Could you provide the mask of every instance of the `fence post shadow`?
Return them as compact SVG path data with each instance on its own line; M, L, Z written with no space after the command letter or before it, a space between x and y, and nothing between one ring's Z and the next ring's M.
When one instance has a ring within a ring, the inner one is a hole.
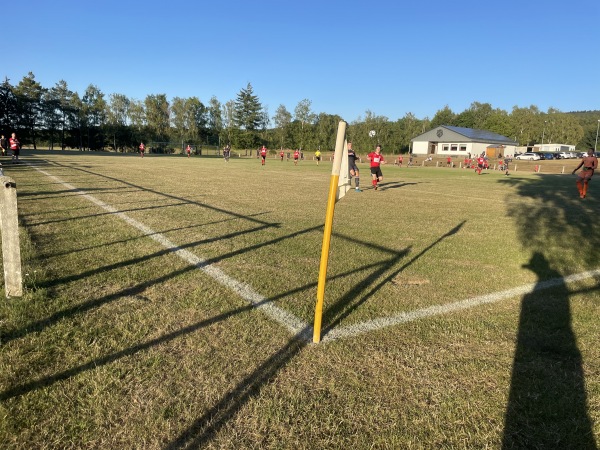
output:
M582 360L571 324L569 297L571 294L564 282L551 290L534 290L523 298L521 308L508 402L506 410L502 448L563 449L571 448L586 449L597 449L587 403ZM525 267L536 274L539 282L549 279L561 279L562 275L552 268L543 253L535 252Z

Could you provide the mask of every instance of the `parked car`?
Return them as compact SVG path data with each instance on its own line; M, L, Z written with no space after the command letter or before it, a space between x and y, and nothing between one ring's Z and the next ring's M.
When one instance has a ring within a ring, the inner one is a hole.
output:
M545 154L543 153L535 153L539 156L540 160L545 160L546 158L545 159Z
M570 155L569 154L564 152L561 152L556 154L560 157L557 159L570 159Z
M531 152L528 152L520 154L519 155L515 157L515 159L520 160L540 160L540 157L538 153Z
M551 153L544 153L545 160L550 160L555 159L553 154Z

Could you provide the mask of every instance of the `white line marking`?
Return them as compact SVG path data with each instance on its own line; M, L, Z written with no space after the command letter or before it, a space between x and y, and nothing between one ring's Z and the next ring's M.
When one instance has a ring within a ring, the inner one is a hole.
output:
M252 287L229 276L220 269L211 264L207 263L205 259L201 258L186 250L179 247L161 234L156 232L142 223L119 211L115 208L84 191L43 170L32 165L34 169L63 185L67 188L81 193L81 196L105 210L115 215L171 251L183 260L203 271L203 272L247 301L289 330L293 335L305 334L309 325L291 313L270 303L267 298L252 289Z
M507 290L476 297L448 304L441 305L437 305L413 311L401 313L390 317L380 318L344 327L335 328L324 335L322 341L325 342L343 338L350 337L369 332L431 316L446 314L452 312L472 308L480 305L494 303L510 298L530 293L547 289L565 284L600 276L600 268L592 271L589 271L560 278L551 279L525 285Z
M289 330L292 334L304 339L311 339L312 333L312 327L294 315L270 303L265 297L253 290L251 286L233 279L213 265L209 264L203 259L186 250L180 248L161 234L156 232L148 227L80 189L41 169L31 165L36 170L53 179L69 189L80 192L82 196L103 209L117 216L126 222L174 253L182 259L201 270L224 286L230 289ZM391 316L376 319L330 330L324 335L321 342L327 342L340 339L353 337L366 333L432 316L445 314L488 304L565 284L600 276L600 269L529 284L507 290L476 297L448 304L433 306Z

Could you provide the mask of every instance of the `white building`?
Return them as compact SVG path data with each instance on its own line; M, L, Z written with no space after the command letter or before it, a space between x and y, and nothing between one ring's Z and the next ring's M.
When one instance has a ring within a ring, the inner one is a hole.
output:
M437 127L411 139L412 147L412 154L417 155L435 154L446 156L457 156L464 157L469 155L474 156L484 153L489 157L506 156L510 157L514 156L517 142L499 134L483 130L443 125Z

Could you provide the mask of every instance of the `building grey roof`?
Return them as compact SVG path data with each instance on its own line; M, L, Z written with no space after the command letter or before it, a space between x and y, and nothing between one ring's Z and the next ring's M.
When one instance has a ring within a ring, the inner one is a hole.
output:
M444 125L442 127L450 130L466 137L473 140L494 143L501 143L510 144L514 145L516 142L502 135L488 131L469 128L460 127Z

